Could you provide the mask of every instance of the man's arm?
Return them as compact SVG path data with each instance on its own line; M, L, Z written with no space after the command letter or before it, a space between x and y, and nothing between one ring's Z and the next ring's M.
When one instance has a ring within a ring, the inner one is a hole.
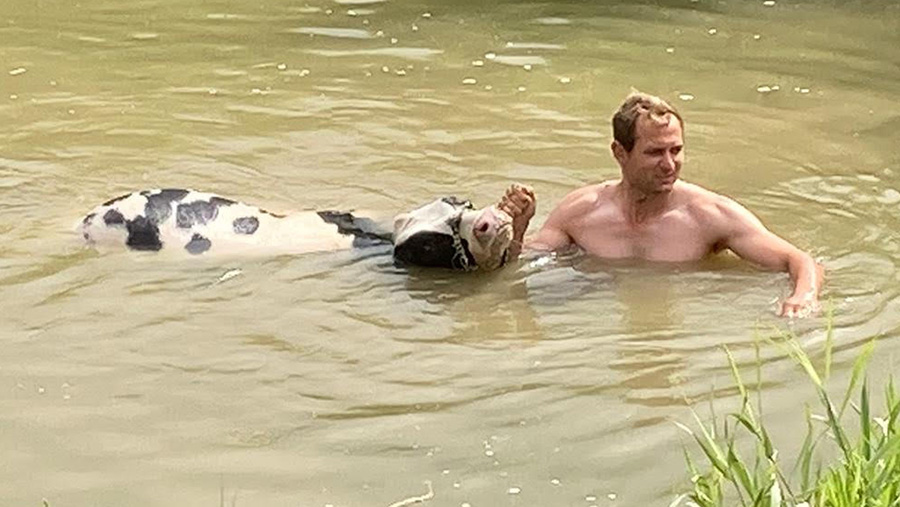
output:
M568 224L579 215L580 208L584 206L586 189L579 189L566 196L552 212L538 233L526 240L524 234L530 220L533 216L536 208L534 195L530 188L514 184L510 188L499 204L499 208L505 211L513 217L514 229L514 244L510 250L513 257L518 256L523 247L530 249L548 251L556 251L563 250L575 243L567 231Z
M538 250L553 251L562 251L577 245L575 238L571 235L572 231L577 229L585 216L597 207L601 189L608 184L602 184L585 186L572 191L562 199L552 211L538 233L526 242L526 247Z
M718 205L725 228L725 246L733 251L742 258L768 269L788 272L794 285L793 293L783 301L779 315L792 317L802 316L818 309L818 298L824 276L824 268L809 255L767 229L756 216L739 204L725 197Z
M558 251L566 249L574 243L571 237L566 231L566 226L569 221L571 210L570 206L564 201L554 209L539 231L533 236L526 241L526 246L531 249L546 251Z
M527 228L536 211L536 199L532 189L530 187L518 184L512 184L506 192L497 206L501 210L508 214L513 220L513 239L509 251L511 259L516 259L520 254L525 240L524 237Z

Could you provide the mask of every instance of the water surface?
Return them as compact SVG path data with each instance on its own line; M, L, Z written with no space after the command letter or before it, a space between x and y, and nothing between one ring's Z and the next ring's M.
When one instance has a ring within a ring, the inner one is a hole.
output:
M631 88L663 95L680 108L687 122L685 179L728 194L748 206L772 229L819 258L829 270L824 298L834 306L839 380L869 336L881 336L871 380L884 380L897 353L900 167L897 151L900 11L893 2L696 1L600 2L238 2L11 0L0 5L0 411L0 503L21 505L190 505L385 505L434 487L433 505L667 505L686 481L679 433L671 421L689 422L688 405L729 383L721 344L728 344L743 364L752 363L753 330L788 325L773 315L776 300L791 289L785 274L763 272L727 256L689 267L617 265L589 259L530 260L496 274L467 276L397 269L384 249L274 258L181 261L128 252L101 254L83 248L72 228L86 211L113 196L141 188L192 186L276 210L365 209L384 217L450 193L490 204L512 180L531 184L539 195L538 226L558 199L581 185L617 176L609 150L611 113ZM799 404L815 400L799 372L771 349L767 410L785 447L795 446ZM805 346L816 351L825 337L821 318L792 324Z

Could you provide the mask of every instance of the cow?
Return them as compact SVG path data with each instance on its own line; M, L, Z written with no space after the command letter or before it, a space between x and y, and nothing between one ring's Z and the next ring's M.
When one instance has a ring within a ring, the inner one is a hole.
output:
M78 228L87 243L98 248L119 247L140 251L181 251L190 256L205 256L221 254L296 254L393 244L393 257L398 264L465 271L498 269L509 260L513 231L512 217L494 205L476 209L470 201L451 197L443 197L394 218L392 229L371 218L338 211L305 211L287 214L279 214L213 194L189 189L165 188L129 193L103 203L84 217Z

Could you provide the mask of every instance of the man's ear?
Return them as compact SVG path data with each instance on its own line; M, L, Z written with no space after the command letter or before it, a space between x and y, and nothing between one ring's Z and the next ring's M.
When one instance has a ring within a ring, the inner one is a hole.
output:
M614 157L620 165L624 165L627 158L628 153L622 145L618 141L614 140L611 144L611 150Z

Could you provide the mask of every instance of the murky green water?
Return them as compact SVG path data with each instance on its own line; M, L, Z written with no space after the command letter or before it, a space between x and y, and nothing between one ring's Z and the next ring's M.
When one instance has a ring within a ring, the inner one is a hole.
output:
M218 505L378 506L423 493L432 480L435 505L667 505L686 478L675 420L689 421L685 398L695 399L727 383L723 342L749 363L753 328L779 325L772 301L789 290L785 275L759 272L731 258L689 267L615 266L588 260L525 264L495 275L460 277L395 269L383 250L266 259L177 261L130 253L101 255L84 249L71 228L88 209L112 196L140 188L184 186L211 191L274 209L364 208L386 216L451 192L488 204L513 180L533 184L539 196L538 225L558 199L576 186L618 174L608 151L610 113L633 86L677 102L687 120L687 179L730 194L755 211L770 227L820 258L829 270L825 297L834 304L842 371L869 336L882 335L872 381L884 380L900 347L898 96L900 92L900 10L895 2L687 1L631 2L386 2L6 0L0 10L0 505L55 505ZM772 361L769 415L784 426L776 439L795 446L798 405L813 396L787 360ZM824 338L820 319L796 324L801 340L814 350Z

